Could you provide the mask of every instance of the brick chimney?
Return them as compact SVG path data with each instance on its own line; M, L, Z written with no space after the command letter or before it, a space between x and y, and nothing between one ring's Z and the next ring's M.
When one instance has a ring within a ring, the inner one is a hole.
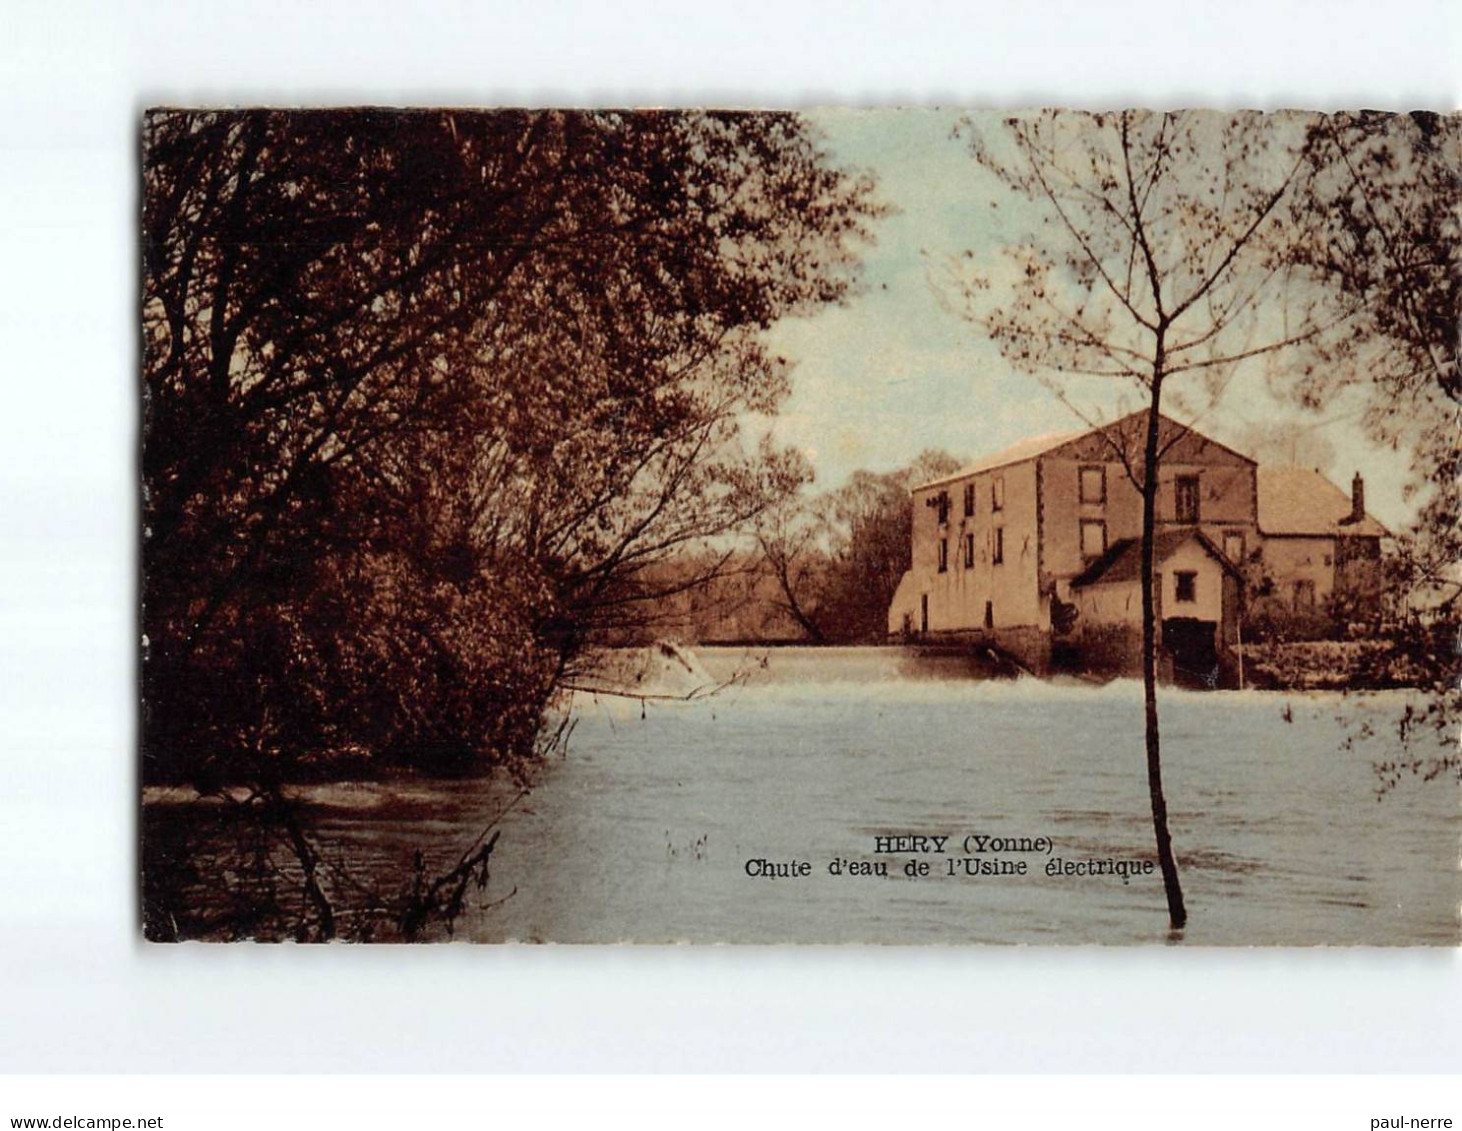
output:
M1360 522L1366 517L1364 483L1362 476L1357 470L1352 480L1351 493L1352 505L1350 515L1342 522L1346 524L1352 524Z

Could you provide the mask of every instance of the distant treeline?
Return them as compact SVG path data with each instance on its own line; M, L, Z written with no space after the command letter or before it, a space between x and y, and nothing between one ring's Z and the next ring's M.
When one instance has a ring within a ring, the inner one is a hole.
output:
M856 472L844 487L824 493L796 496L767 511L755 525L753 543L729 553L687 555L659 567L657 577L667 592L629 639L639 642L659 634L693 643L794 642L814 644L872 644L885 642L888 609L900 579L911 563L912 486L957 469L961 462L944 451L923 452L909 467L890 473Z

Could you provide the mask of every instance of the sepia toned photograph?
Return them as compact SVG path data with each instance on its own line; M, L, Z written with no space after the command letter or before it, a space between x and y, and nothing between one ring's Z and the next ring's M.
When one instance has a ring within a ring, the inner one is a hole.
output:
M925 945L1457 946L1462 902L1458 643L1462 629L1462 471L1459 467L1462 117L1434 113L856 109L788 111L407 110L151 109L140 132L140 927L150 942L788 943Z

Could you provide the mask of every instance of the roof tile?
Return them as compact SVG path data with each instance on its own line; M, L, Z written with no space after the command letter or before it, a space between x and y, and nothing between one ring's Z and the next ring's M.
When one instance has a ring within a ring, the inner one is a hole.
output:
M1113 543L1102 556L1096 559L1078 576L1070 582L1073 588L1096 584L1118 583L1139 580L1141 571L1141 539L1127 538ZM1223 566L1233 572L1234 567L1203 533L1195 527L1182 527L1159 531L1154 536L1154 565L1160 565L1190 539L1196 539Z
M1291 466L1262 466L1257 469L1258 523L1261 533L1268 535L1301 535L1322 537L1343 534L1383 537L1389 536L1389 530L1368 514L1359 523L1345 523L1352 510L1351 496L1316 470Z

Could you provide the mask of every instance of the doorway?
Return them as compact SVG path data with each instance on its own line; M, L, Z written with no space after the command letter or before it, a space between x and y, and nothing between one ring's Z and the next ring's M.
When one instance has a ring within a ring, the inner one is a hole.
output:
M1180 617L1174 617L1162 621L1162 647L1172 661L1174 683L1181 686L1199 688L1212 688L1218 685L1220 670L1216 641L1217 624L1212 621Z

